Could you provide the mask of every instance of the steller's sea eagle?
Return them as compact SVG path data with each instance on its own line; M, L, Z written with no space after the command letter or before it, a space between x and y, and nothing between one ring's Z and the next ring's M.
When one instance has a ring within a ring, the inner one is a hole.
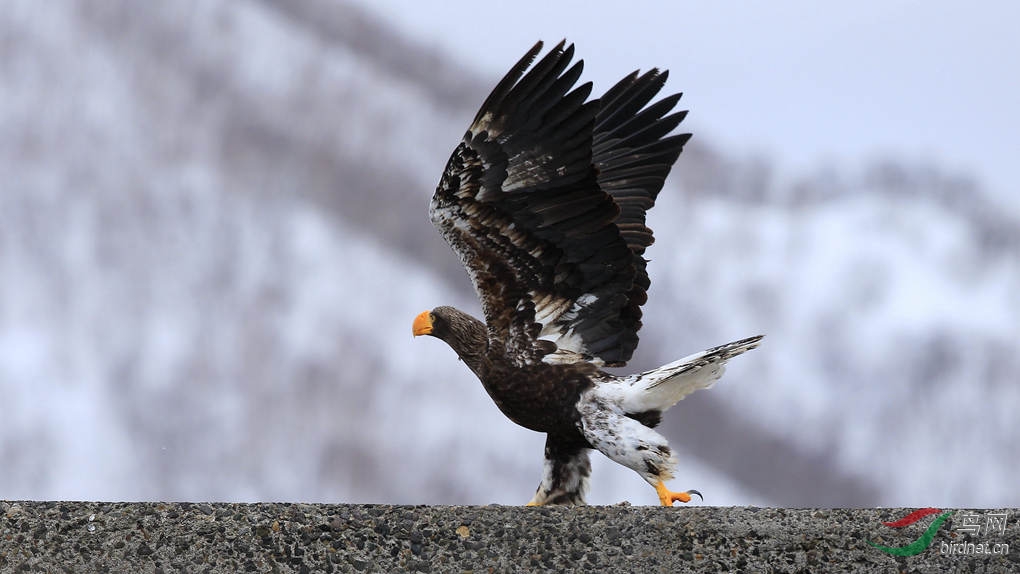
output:
M429 217L466 268L482 305L485 323L448 305L423 312L413 320L413 335L431 335L445 341L475 374L501 411L519 426L547 434L543 477L529 505L584 504L590 472L589 451L593 448L636 472L654 487L663 506L689 501L697 491L673 492L665 486L678 464L665 438L653 430L666 410L693 391L711 386L723 374L725 361L759 345L761 335L719 346L640 374L619 377L601 369L626 365L636 347L649 280L643 254L654 238L644 219L690 134L669 135L685 117L686 111L670 113L682 94L673 94L648 105L666 82L667 72L630 73L598 99L589 100L591 82L575 87L584 62L571 63L574 48L560 43L531 68L543 45L540 41L505 75L485 101L447 165L430 204Z

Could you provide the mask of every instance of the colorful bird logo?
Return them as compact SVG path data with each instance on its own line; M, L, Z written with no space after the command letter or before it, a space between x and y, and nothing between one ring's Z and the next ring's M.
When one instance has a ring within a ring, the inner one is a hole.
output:
M939 514L935 519L918 539L911 543L900 547L889 547L867 540L868 544L882 551L895 556L915 556L930 547L936 533L943 523L951 516L952 512L942 512L937 508L928 507L917 510L896 521L882 523L886 526L893 528L902 528L915 523L928 515Z

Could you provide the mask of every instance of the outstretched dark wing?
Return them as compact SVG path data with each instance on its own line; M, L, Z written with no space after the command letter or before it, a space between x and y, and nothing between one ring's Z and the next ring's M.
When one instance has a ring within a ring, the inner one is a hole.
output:
M667 115L679 98L679 93L645 108L662 86L667 76L654 70L643 75L632 74L610 89L602 100L587 101L592 84L575 85L582 71L582 61L570 65L574 49L561 43L524 74L543 46L540 41L515 65L490 94L448 163L430 206L430 218L463 262L480 298L492 344L505 346L508 356L518 364L584 358L615 366L625 364L635 349L648 278L642 253L653 239L644 219L689 134L666 137L683 118L683 113Z

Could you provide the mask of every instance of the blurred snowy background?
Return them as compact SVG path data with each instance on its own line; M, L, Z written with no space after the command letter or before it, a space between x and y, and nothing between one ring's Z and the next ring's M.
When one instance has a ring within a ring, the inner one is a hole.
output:
M711 4L612 11L585 2L513 4L301 1L3 1L0 16L0 499L202 500L518 504L528 501L539 478L543 438L502 418L475 379L442 342L410 338L414 314L442 303L477 310L466 276L426 219L426 205L447 157L492 84L536 39L575 41L597 94L634 68L665 67L691 113L683 128L695 133L652 213L652 288L634 371L749 334L767 333L763 347L734 361L720 384L677 405L662 427L683 460L675 487L701 489L710 504L1020 506L1015 470L1020 462L1020 202L1018 192L1020 61L1014 30L1020 10L1014 1L973 6L926 2ZM637 476L596 455L591 502L654 504L654 492Z

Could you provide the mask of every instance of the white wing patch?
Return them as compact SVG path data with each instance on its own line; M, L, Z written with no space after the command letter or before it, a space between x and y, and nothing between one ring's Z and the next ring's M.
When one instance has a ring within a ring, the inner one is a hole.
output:
M549 295L539 295L533 292L528 294L536 301L536 321L543 326L539 338L555 342L560 349L582 354L586 352L583 339L568 325L577 318L581 310L595 303L598 299L596 295L589 293L582 294L574 301Z
M539 294L533 291L528 296L534 301L535 307L535 321L543 326L541 333L543 337L558 331L558 329L554 329L554 322L570 307L571 301L549 294Z

